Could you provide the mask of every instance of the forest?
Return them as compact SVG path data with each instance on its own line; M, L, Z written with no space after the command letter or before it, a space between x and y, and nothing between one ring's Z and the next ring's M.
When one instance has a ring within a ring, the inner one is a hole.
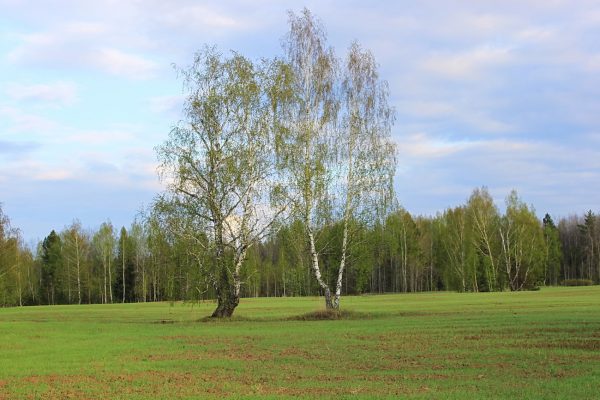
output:
M485 187L474 190L466 203L433 216L414 216L399 206L380 222L370 227L357 224L351 230L355 244L347 260L347 272L343 281L343 293L352 294L429 291L444 290L470 292L534 289L542 285L585 284L600 284L600 215L591 212L562 218L556 224L548 214L541 221L536 215L534 208L526 204L513 192L507 197L505 210L501 213ZM191 254L194 245L183 238L171 235L154 209L144 212L127 228L115 228L108 220L95 230L85 229L78 220L57 232L53 231L34 249L27 248L18 229L11 226L9 217L0 211L0 301L3 306L98 303L143 302L173 300L194 301L215 298L214 290ZM301 221L294 221L278 229L249 251L241 289L242 297L319 295L322 290L311 275ZM335 279L336 242L340 241L340 224L331 224L318 232L317 241L323 255L323 277L330 282Z

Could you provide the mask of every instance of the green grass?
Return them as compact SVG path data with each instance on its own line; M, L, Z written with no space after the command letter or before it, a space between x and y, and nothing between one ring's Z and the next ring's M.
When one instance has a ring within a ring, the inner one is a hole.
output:
M546 288L536 292L463 294L441 293L348 297L342 299L344 309L350 311L337 320L311 320L309 313L322 310L322 300L315 298L243 299L232 320L200 322L215 308L211 302L196 305L176 303L37 307L0 309L0 399L37 399L200 398L433 398L456 399L505 398L591 399L600 397L600 286L587 287Z

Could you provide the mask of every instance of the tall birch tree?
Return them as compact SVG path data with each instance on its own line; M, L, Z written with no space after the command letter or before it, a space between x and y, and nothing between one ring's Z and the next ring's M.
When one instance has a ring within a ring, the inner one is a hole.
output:
M285 210L276 173L275 153L276 133L274 118L280 96L285 96L286 68L280 61L254 63L235 52L227 58L213 48L206 48L197 54L190 68L180 70L187 96L184 109L184 119L171 131L168 141L157 149L162 177L168 189L159 204L167 214L179 216L175 220L181 223L177 233L202 232L208 236L208 241L196 240L202 252L210 255L210 265L200 265L206 272L216 292L217 306L212 317L230 317L239 303L243 267L249 248L259 241Z
M514 291L529 288L539 283L543 278L545 251L545 243L542 226L533 209L529 207L519 198L514 189L506 199L506 211L499 228L502 250L502 259L510 289Z
M294 210L304 227L312 271L325 297L327 308L333 308L334 304L329 284L322 273L319 258L320 250L317 235L330 216L328 193L332 180L332 168L335 158L333 147L334 132L340 101L336 88L337 60L331 48L327 47L325 32L321 24L313 16L308 9L304 9L300 15L289 14L290 30L283 43L287 62L291 68L293 79L292 85L293 99L284 110L283 120L287 122L278 150L285 174L287 190Z
M393 120L393 111L389 105L387 84L379 79L377 68L373 55L355 43L351 46L345 63L340 63L327 43L324 28L307 8L299 15L289 13L290 30L284 42L287 59L293 73L294 101L290 103L286 115L289 122L285 145L282 150L287 175L288 189L300 220L304 223L313 273L325 297L327 309L339 309L343 278L351 239L350 220L371 221L382 200L391 198L391 183L395 168L395 148L390 139L390 131ZM343 224L340 257L332 286L322 274L319 254L324 249L318 245L317 234L325 225L333 223L333 219Z
M378 66L372 53L354 42L349 49L344 70L341 95L342 99L341 122L334 148L338 151L335 171L339 170L341 174L337 193L342 202L339 206L343 225L341 257L335 287L335 295L333 301L333 309L339 309L343 275L352 234L350 221L355 220L362 224L368 225L385 215L387 206L392 204L394 194L393 187L393 179L396 168L396 148L391 139L391 129L394 119L394 113L388 102L389 92L387 82L379 79Z
M473 243L479 255L482 259L484 273L488 291L502 290L499 269L500 259L499 232L500 214L487 188L483 187L474 190L469 199L467 205L467 209L473 233L472 237Z
M102 288L101 292L102 300L104 304L113 302L113 265L116 240L114 236L114 229L111 222L103 222L99 229L94 235L92 241L97 260L100 262L102 269L102 279L101 277Z
M82 287L83 273L86 266L90 247L88 235L83 230L81 224L78 220L74 220L72 224L61 233L63 244L63 251L65 260L68 262L68 265L73 265L75 275L77 294L77 300L78 304L82 304Z

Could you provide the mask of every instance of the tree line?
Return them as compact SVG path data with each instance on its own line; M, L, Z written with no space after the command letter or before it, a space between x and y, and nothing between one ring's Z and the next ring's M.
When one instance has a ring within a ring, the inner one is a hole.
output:
M533 207L527 205L513 192L507 198L505 210L501 213L486 189L475 189L466 203L433 216L415 216L399 206L380 222L370 227L352 222L351 235L356 244L347 257L347 270L342 283L342 293L349 294L432 291L447 290L472 292L533 289L542 285L559 285L564 281L581 280L600 285L600 214L589 211L583 215L563 217L556 224L548 214L541 220L536 217ZM52 231L34 250L25 245L19 230L11 226L9 218L0 209L0 303L5 306L55 304L111 303L177 300L197 301L216 298L215 290L193 255L196 243L181 236L170 234L155 209L143 214L128 228L115 229L109 221L94 230L86 229L77 221L57 232ZM242 278L241 297L323 295L323 288L313 279L301 221L294 221L279 228L250 250ZM334 223L318 231L316 244L321 252L323 280L331 284L337 280L338 245L343 239L343 224Z

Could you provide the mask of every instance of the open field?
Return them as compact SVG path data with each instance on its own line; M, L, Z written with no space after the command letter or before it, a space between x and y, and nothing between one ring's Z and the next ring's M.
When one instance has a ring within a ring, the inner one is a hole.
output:
M549 288L536 292L464 294L438 293L353 297L344 297L342 306L358 313L349 319L332 321L300 321L287 318L322 308L321 300L316 298L243 299L232 321L197 322L212 311L213 303L191 305L176 303L41 307L0 309L0 399L36 398L245 398L320 397L343 398L524 398L583 399L600 397L600 287L575 288Z

